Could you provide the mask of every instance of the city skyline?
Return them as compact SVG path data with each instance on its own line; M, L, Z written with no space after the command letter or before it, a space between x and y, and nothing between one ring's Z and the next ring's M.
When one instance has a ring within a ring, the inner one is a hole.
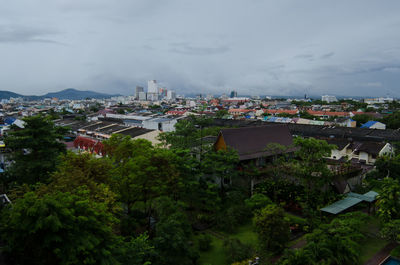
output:
M257 1L193 1L189 3L182 1L123 1L116 3L105 1L42 1L40 5L25 0L5 3L0 11L0 54L1 58L0 89L27 95L38 95L73 87L80 90L89 90L106 93L132 94L136 86L146 86L147 80L160 79L160 84L181 94L196 94L198 90L205 94L222 94L235 90L240 95L299 95L386 96L399 97L400 65L400 47L397 29L400 24L398 13L400 2L388 1L383 4L371 1L342 1L331 3L316 1L289 1L284 3Z

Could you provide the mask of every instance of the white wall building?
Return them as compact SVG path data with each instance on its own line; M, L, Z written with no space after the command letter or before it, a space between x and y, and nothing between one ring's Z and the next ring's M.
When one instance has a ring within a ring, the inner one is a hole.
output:
M329 103L332 102L336 102L338 101L336 97L334 96L328 95L324 95L321 97L323 102L324 101L325 101Z

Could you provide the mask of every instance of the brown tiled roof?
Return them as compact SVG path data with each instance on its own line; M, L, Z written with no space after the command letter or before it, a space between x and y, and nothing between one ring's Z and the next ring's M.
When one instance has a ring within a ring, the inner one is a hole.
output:
M277 154L294 150L293 146L293 139L287 125L268 125L266 126L249 127L228 129L222 129L220 133L222 136L227 146L237 150L240 160L245 160ZM290 147L289 150L267 150L268 145L277 143L286 147Z

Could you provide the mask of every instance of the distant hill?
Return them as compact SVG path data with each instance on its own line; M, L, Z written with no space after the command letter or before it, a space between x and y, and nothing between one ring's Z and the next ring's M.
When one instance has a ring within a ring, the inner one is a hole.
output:
M102 93L91 91L84 91L71 88L69 88L58 92L54 92L48 93L42 96L28 96L19 94L9 91L0 91L0 100L3 99L8 99L12 97L16 98L17 97L21 97L25 98L29 100L38 100L46 98L53 98L55 97L59 99L65 99L76 100L90 98L94 98L98 99L103 98L109 98L115 96L120 96L118 95L113 95Z
M41 97L44 98L51 98L55 97L59 99L68 99L75 100L89 98L94 98L98 99L103 98L109 98L113 96L119 96L117 95L113 95L102 93L91 91L84 91L71 88L70 88L57 92L48 93L45 95Z
M24 96L10 91L0 91L0 99L8 99L12 97L15 98L19 97L23 97Z

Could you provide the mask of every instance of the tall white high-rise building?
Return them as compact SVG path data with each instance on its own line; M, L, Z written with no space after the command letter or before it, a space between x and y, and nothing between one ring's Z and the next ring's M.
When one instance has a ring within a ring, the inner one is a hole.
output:
M148 91L146 92L150 93L154 93L158 94L158 85L156 80L149 80L148 83Z

